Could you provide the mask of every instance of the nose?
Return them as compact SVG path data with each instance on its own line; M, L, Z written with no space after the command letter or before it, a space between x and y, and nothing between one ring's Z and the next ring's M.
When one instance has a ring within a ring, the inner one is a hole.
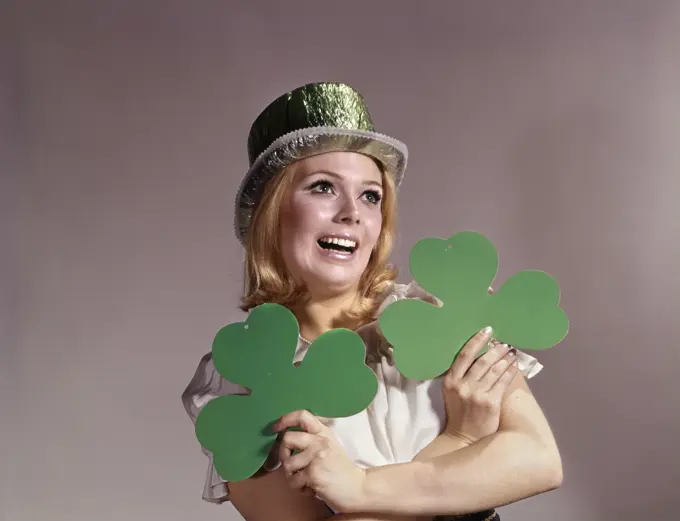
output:
M337 216L338 221L344 224L360 224L360 213L356 203L353 199L347 197L344 203Z

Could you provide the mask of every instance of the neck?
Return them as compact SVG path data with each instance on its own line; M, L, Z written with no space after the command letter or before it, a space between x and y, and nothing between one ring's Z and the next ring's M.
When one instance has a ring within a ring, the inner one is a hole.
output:
M300 333L303 338L309 341L313 341L322 334L334 328L342 327L354 329L355 324L346 317L346 312L350 311L355 304L357 298L355 294L347 294L338 296L321 298L310 298L292 310L296 316L300 326Z

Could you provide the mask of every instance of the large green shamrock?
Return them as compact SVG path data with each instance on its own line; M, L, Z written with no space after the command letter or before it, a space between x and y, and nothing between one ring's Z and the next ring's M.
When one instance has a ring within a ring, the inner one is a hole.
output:
M278 436L271 429L274 422L283 415L296 410L306 409L316 415L328 418L346 417L359 413L371 403L378 389L377 377L365 363L365 345L359 335L347 329L334 329L320 336L310 347L301 364L295 366L293 360L298 342L299 328L296 318L286 307L276 304L264 304L253 309L246 321L227 325L218 332L212 346L213 362L218 373L229 381L250 389L250 395L227 395L213 399L202 409L196 421L195 430L200 444L212 453L216 470L226 481L238 481L250 477L263 465Z
M424 380L437 377L448 369L466 342L483 327L492 326L494 338L522 349L539 350L552 347L563 339L568 329L568 318L559 306L560 290L555 280L545 272L533 270L521 271L512 276L492 295L488 290L497 273L498 254L491 242L481 234L469 231L456 234L448 239L426 238L415 244L410 253L410 267L412 275L422 288L443 301L442 307L421 300L407 299L394 302L385 309L379 318L379 325L388 342L393 346L395 365L401 373L410 378Z

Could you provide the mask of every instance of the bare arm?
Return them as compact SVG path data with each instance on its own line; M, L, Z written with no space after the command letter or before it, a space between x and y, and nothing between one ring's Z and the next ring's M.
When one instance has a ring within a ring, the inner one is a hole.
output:
M556 488L563 480L560 456L548 423L521 374L517 373L514 353L506 347L490 349L480 358L475 357L488 340L489 331L485 328L466 344L442 382L448 419L446 430L461 439L440 437L411 462L384 466L361 471L349 460L330 430L308 411L296 411L281 418L274 429L281 432L292 427L301 427L301 432L287 431L283 437L281 457L289 484L293 488L311 488L330 505L345 513L420 516L459 515L493 509ZM301 452L292 456L293 449Z
M337 514L332 516L326 521L431 521L434 516L424 516L387 514Z
M460 448L460 444L453 439L451 445L444 437L429 451L424 451L414 462L369 469L366 485L365 503L361 510L412 515L464 514L501 506L556 488L562 481L561 459L550 427L521 374L517 374L504 400L498 432L466 447ZM444 444L449 444L451 450L444 452Z
M413 461L426 461L461 449L470 445L463 440L449 435L445 432L443 432L416 455Z
M274 519L278 521L317 521L329 517L330 513L322 501L289 488L282 469L271 472L261 472L250 478L243 481L229 483L229 499L246 521L270 521Z
M385 515L381 514L355 514L333 515L323 502L315 497L293 490L289 487L282 468L272 472L262 472L251 478L243 481L229 483L229 496L232 503L246 521L271 521L275 519L279 521L319 521L327 519L331 521L420 521L425 518L418 518L414 516Z

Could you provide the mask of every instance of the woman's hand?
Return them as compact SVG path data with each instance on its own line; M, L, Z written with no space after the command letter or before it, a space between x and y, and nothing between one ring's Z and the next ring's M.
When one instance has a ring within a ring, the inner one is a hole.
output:
M293 427L300 427L302 431L286 431L280 442L279 454L289 487L314 494L337 512L351 513L360 511L363 503L366 472L351 461L330 428L326 427L318 418L307 411L303 410L290 413L280 418L273 428L277 433Z
M491 341L492 333L489 327L475 334L463 348L447 373L443 378L443 391L447 417L447 424L443 433L459 439L466 445L472 444L480 439L496 432L499 427L502 401L517 371L517 360L515 348ZM479 352L491 342L490 347L485 354L477 358Z

